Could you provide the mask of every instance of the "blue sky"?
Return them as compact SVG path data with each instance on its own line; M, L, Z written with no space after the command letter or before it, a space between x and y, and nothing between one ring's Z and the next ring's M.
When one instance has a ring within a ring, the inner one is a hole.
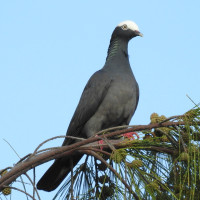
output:
M200 63L199 55L200 49L200 28L199 24L200 14L200 4L199 0L189 1L160 1L156 0L148 1L135 1L131 0L119 1L77 1L27 0L0 1L0 90L1 94L0 101L0 169L13 165L19 159L3 139L9 142L21 157L31 152L44 140L57 135L65 135L68 125L76 107L83 89L90 76L104 65L105 60L111 34L117 24L127 19L135 21L144 35L143 38L135 38L129 44L129 53L131 66L140 87L140 99L138 108L130 124L148 124L150 114L154 112L168 116L182 114L193 107L193 103L188 99L187 94L198 104L200 100L199 85ZM49 163L37 168L37 181L50 164ZM50 193L40 192L42 199L51 199L55 192ZM63 140L50 142L49 146L59 146ZM13 192L13 199L23 199L23 195Z

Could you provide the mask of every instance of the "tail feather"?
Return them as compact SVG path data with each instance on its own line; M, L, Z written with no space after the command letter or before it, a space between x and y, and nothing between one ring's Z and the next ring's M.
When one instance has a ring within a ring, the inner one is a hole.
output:
M60 184L70 172L71 171L70 162L70 158L66 159L67 158L62 158L55 160L55 161L42 177L38 182L37 185L37 189L46 191L50 191L49 192L57 188ZM82 156L83 155L78 155L75 157L73 157L73 166L74 166L78 163Z

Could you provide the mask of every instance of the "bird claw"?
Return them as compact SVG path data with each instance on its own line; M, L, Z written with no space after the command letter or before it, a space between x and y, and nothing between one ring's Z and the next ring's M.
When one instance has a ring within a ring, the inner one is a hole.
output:
M124 137L129 139L130 140L135 140L135 137L132 135L136 135L137 137L137 139L139 139L139 135L135 132L131 132L127 133L121 135L123 136L124 136Z

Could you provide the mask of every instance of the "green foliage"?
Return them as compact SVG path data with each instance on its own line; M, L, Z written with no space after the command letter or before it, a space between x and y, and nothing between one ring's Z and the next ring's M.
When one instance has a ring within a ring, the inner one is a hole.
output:
M111 158L114 162L119 164L120 163L125 160L125 159L127 155L127 153L125 149L120 149L113 151L111 155Z
M73 183L73 193L74 199L101 199L99 200L110 199L135 199L134 193L139 199L162 199L162 198L171 200L176 199L189 199L193 200L200 199L200 162L199 164L200 156L199 146L200 136L200 108L196 108L189 111L184 115L168 119L164 115L159 116L157 113L153 113L150 118L152 124L166 122L170 120L174 122L185 122L185 125L165 127L162 127L150 130L145 130L140 132L141 139L137 140L129 141L124 144L126 147L114 150L110 153L110 157L100 154L103 159L107 161L107 165L91 157L87 157L84 164L80 165L74 172ZM69 176L67 181L59 191L57 197L61 197L64 199L70 199L70 189L71 179ZM125 186L123 180L131 187L132 192ZM112 171L110 165L113 169Z
M115 200L122 199L131 200L135 199L156 200L162 199L169 200L200 200L200 108L196 107L183 115L175 116L168 118L163 115L159 115L154 112L150 117L150 124L147 128L152 127L156 127L151 129L146 129L136 133L137 137L140 136L140 139L128 138L123 139L119 136L112 138L106 138L106 132L103 132L105 140L108 145L109 149L103 150L93 147L88 149L84 152L93 152L93 156L85 155L80 165L75 168L73 172L73 177L70 173L54 198L54 199L99 200ZM5 195L10 195L11 191L11 186L7 186L1 191L0 195L6 198ZM5 170L0 170L0 176L3 176L8 172Z

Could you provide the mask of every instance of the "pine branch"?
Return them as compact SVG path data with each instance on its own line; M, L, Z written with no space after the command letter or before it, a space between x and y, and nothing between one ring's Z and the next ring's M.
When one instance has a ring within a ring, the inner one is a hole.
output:
M20 175L24 174L29 170L37 166L54 159L63 157L75 154L79 151L84 150L88 150L92 148L97 150L100 146L96 143L102 138L100 137L94 137L87 139L68 146L65 146L57 148L53 148L41 154L40 151L35 151L34 154L30 154L26 156L15 165L10 171L0 178L0 191L17 179ZM182 121L174 122L169 121L169 122L151 124L147 125L141 125L133 126L130 128L116 131L109 133L103 134L103 137L106 138L107 143L103 144L103 149L110 149L110 146L114 146L116 149L121 147L122 148L131 147L129 146L135 144L130 142L126 143L121 139L113 140L109 140L109 138L123 134L123 133L139 131L152 129L164 127L170 127L186 125L200 125L200 123L186 122ZM172 154L176 153L174 149L170 149L167 147L157 147L153 145L147 147L141 144L135 143L136 146L141 145L141 149L147 150L158 151ZM103 152L98 149L98 151ZM38 146L41 147L41 145Z

